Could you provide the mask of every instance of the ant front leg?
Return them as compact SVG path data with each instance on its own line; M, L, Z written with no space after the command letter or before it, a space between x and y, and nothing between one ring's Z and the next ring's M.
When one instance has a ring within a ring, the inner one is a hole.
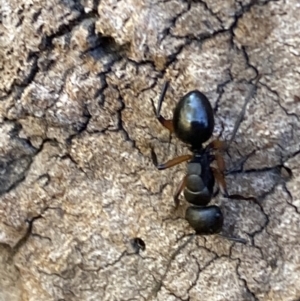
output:
M172 133L174 132L173 120L168 120L163 117L160 114L157 118L160 123Z
M164 86L163 86L161 94L159 99L157 108L155 109L154 105L153 103L154 110L154 114L155 112L156 117L160 123L172 133L174 132L173 120L168 120L164 118L164 117L160 115L161 106L165 96L168 86L168 82L165 82Z

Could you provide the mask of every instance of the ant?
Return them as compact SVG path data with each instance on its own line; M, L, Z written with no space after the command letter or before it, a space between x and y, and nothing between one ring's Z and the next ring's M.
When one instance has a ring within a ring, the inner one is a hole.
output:
M227 149L234 137L243 116L239 117L228 145L218 139L214 140L204 147L203 144L211 138L214 127L214 113L211 104L205 95L197 90L191 91L181 98L174 109L173 120L168 120L160 115L161 106L168 87L168 82L165 82L158 103L157 110L153 104L156 117L160 123L178 138L185 143L190 145L191 155L183 155L158 165L156 153L152 147L151 152L152 160L157 169L162 170L169 168L186 161L189 161L187 165L187 172L180 183L174 195L174 201L176 209L180 203L179 197L183 190L185 200L191 204L186 211L185 218L198 235L205 235L218 234L230 240L245 243L243 239L226 236L220 233L223 226L223 215L219 207L215 205L207 206L213 197L213 189L216 181L224 197L232 199L254 200L257 203L256 199L252 197L245 197L238 195L228 195L224 174L225 168L225 162L219 151ZM247 103L251 97L249 93L242 111L244 115ZM217 169L211 166L212 161L216 161ZM257 83L260 77L255 81Z

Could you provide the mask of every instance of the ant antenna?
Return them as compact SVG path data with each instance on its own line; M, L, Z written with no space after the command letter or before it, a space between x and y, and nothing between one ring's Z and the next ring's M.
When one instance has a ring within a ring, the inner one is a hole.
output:
M222 234L218 233L220 234L217 234L217 235L222 237L228 240L239 243L246 244L247 241L244 239L235 237L229 236Z
M246 96L245 101L240 114L237 120L236 121L234 129L231 137L228 143L227 144L226 149L230 148L229 147L233 141L241 123L245 115L246 108L248 104L248 103L253 96L257 87L257 84L261 77L259 74L255 81L248 93L247 98Z
M160 116L160 112L162 104L163 101L168 88L169 83L170 82L166 81L163 86L160 96L159 101L158 99L158 104L156 112L156 117L159 118Z

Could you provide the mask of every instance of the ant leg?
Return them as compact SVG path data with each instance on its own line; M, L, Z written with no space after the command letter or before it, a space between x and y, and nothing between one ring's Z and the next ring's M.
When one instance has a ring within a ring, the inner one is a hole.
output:
M175 208L177 209L180 203L179 197L184 188L185 188L186 184L186 180L187 176L184 176L180 183L179 184L174 195L173 200L174 198Z
M252 201L256 203L260 208L262 210L263 210L262 206L259 202L255 197L247 197L237 194L235 194L229 195L226 187L226 184L224 176L218 169L212 167L212 168L214 175L214 176L223 195L225 197L229 199L241 200Z
M216 181L220 189L223 196L228 197L229 197L225 180L225 178L222 172L219 170L215 168L211 167Z
M214 176L223 195L223 196L228 197L228 193L226 185L225 176L224 178L225 167L225 163L224 159L222 155L218 153L217 153L213 155L213 156L216 161L217 165L217 170L216 168L212 168L214 175ZM208 147L209 147L215 150L221 150L225 149L226 145L226 143L225 142L218 139L211 142Z
M255 202L262 210L262 206L261 205L255 197L245 197L241 195L237 194L229 195L227 189L224 175L221 168L219 169L213 168L212 166L212 168L214 175L214 176L223 195L224 196L229 199L242 200L251 201ZM218 159L217 162L218 164Z
M223 157L219 154L215 154L214 156L217 164L218 169L224 178L225 165L225 162Z
M224 123L221 119L221 130L217 138L217 140L221 140L220 139L225 129Z
M166 128L172 133L174 132L173 120L168 120L163 117L160 115L161 116L157 117L158 121Z
M213 140L210 144L209 142L208 148L210 148L216 150L225 150L226 148L226 142L224 141L222 141L218 139L215 139L217 140Z
M224 175L225 167L225 163L223 157L219 154L215 154L214 157L216 161L217 165L218 168L212 168L214 175L214 176L223 195L224 196L230 199L244 200L248 200L253 201L261 207L261 204L253 197L244 197L240 195L237 194L233 195L229 195L227 189L226 183ZM215 140L210 143L209 147L213 149L218 150L225 149L225 145L226 145L223 141L217 140Z
M255 203L262 209L261 205L255 197L245 197L241 195L237 194L229 195L227 189L226 183L224 175L225 169L225 163L223 157L219 154L218 153L214 155L217 165L217 169L212 167L212 170L216 181L223 195L224 196L230 199L243 200L256 202ZM213 140L209 145L210 148L217 150L225 149L225 142L218 140Z
M169 82L167 81L166 81L163 86L158 102L158 104L156 112L156 117L158 118L160 115L161 106L164 99L165 95L167 91Z
M217 187L216 191L213 192L213 198L214 198L218 195L220 191L219 187Z
M165 96L168 86L168 82L165 82L159 99L157 108L156 110L152 100L152 102L153 106L156 117L160 123L172 133L173 133L174 129L173 124L173 120L168 120L164 118L164 117L160 115L161 106Z
M154 164L157 168L157 169L162 170L172 167L186 161L190 160L192 157L192 155L183 155L170 160L164 163L158 164L157 157L155 152L153 148L151 148L151 154L152 160Z

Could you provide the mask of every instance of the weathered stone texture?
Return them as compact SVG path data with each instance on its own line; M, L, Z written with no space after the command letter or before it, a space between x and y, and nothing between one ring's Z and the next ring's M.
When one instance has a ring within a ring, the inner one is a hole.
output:
M297 0L281 1L149 1L145 0L59 1L22 1L8 0L1 4L0 52L0 300L50 300L164 300L226 300L293 301L300 300L300 178L299 174L300 134L299 4ZM227 166L226 181L230 193L256 197L262 206L249 201L228 200L219 195L213 201L221 207L225 217L224 232L248 240L246 245L235 243L218 236L195 238L182 248L192 230L183 217L187 205L184 201L176 212L171 197L184 172L184 165L160 172L151 163L150 146L154 147L160 162L188 152L187 146L170 136L154 117L153 104L157 101L164 81L169 80L170 84L161 112L169 119L179 98L192 89L199 89L207 95L215 110L216 125L214 135L221 134L223 140L229 140L245 100L258 74L261 74L255 95L248 104L243 121L225 158ZM137 254L129 241L135 237L143 238L147 249Z

